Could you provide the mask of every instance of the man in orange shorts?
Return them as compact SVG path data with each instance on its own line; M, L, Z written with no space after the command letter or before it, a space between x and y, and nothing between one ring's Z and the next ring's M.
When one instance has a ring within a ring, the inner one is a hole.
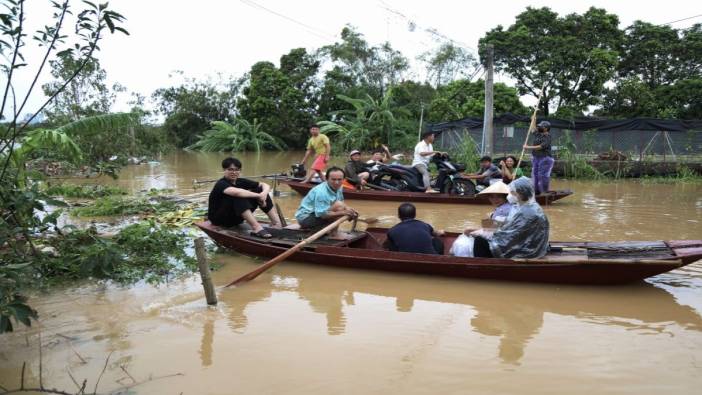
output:
M316 172L317 173L322 182L326 181L324 173L327 162L329 161L331 149L329 138L325 135L320 133L320 129L318 125L315 124L309 127L311 136L307 145L307 149L303 158L300 163L304 165L310 155L314 152L316 156L313 162L311 169L307 174L302 183L308 183Z

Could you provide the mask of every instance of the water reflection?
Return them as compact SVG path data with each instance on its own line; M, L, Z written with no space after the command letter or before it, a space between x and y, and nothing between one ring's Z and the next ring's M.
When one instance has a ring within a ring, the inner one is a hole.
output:
M540 285L461 281L441 278L392 275L382 273L350 272L304 265L290 264L277 270L275 275L264 276L234 292L222 294L232 328L239 332L244 330L248 322L245 313L247 306L271 298L278 292L295 293L310 305L312 313L325 315L326 321L326 333L333 336L346 333L347 327L348 307L356 305L356 296L364 294L364 300L374 296L373 303L388 303L389 297L398 313L412 314L417 302L463 305L475 312L467 318L463 312L456 319L465 321L465 328L485 336L500 338L496 354L504 364L519 364L528 349L529 342L543 330L546 313L574 318L587 324L613 326L643 334L668 333L671 326L702 332L702 315L693 308L678 303L672 294L649 283L620 287L561 287ZM374 328L380 332L387 330L385 322L373 322Z

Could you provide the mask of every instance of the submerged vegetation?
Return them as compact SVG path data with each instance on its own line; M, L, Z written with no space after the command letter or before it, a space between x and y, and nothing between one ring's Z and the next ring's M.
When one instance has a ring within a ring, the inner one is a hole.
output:
M60 184L56 185L49 185L46 189L46 194L53 196L61 196L69 198L85 198L94 199L100 197L119 195L126 195L127 193L124 189L117 187L107 185L95 184L83 184L79 185L71 184Z

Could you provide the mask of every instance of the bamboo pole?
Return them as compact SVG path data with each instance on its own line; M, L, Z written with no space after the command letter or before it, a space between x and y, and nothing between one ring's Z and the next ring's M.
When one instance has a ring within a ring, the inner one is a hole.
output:
M211 276L209 266L207 262L205 246L203 237L198 237L195 241L195 249L199 270L206 299L208 305L216 305L218 302Z
M516 174L516 170L520 167L525 151L524 147L527 143L530 135L532 131L536 129L536 116L538 111L538 107L546 86L544 85L537 99L537 103L534 106L534 110L531 119L530 125L528 130L526 134L525 140L522 146L522 150L517 164L514 169L513 179Z

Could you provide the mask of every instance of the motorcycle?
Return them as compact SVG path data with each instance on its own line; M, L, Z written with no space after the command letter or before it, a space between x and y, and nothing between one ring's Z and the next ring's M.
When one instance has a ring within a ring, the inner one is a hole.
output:
M422 175L415 167L396 164L387 165L383 164L379 164L376 171L371 171L369 182L381 187L397 191L407 191L420 192L424 191ZM449 155L437 155L432 156L431 163L435 164L438 170L438 176L433 179L431 183L431 187L443 193L472 196L476 193L475 185L471 180L463 178L459 173L465 170L465 166L451 161Z

